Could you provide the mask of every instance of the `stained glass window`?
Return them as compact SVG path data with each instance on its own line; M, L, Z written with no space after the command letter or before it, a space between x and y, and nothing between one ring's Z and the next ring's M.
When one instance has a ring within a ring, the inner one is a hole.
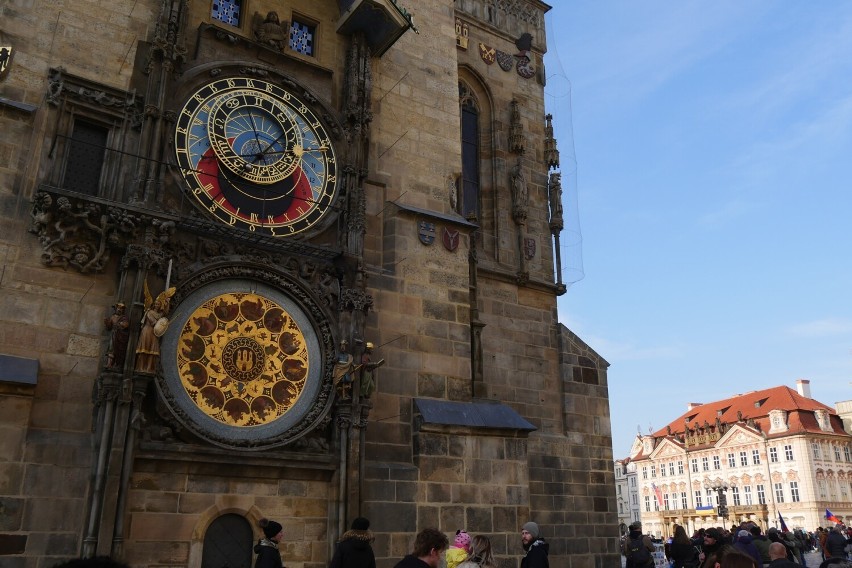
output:
M233 26L240 26L240 21L242 0L213 0L211 14L212 18Z
M314 56L314 48L315 26L298 21L294 18L292 22L290 30L289 48L304 55Z

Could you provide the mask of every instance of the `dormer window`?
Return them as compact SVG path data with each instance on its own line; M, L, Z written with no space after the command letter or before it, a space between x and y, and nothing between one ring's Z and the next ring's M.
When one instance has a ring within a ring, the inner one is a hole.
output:
M784 432L788 430L787 419L787 412L779 409L769 411L770 429L769 433Z
M818 409L814 411L815 417L819 426L821 430L829 432L833 430L830 423L830 416L827 410L823 409Z

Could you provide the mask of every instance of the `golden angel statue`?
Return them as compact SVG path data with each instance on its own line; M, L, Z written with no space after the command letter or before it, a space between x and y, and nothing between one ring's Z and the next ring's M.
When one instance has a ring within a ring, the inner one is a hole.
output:
M169 310L171 298L177 290L172 286L161 293L154 300L151 294L146 280L144 286L144 304L145 310L141 322L141 330L136 349L135 371L145 373L155 374L160 354L160 339L165 333L168 327L169 321L167 317Z

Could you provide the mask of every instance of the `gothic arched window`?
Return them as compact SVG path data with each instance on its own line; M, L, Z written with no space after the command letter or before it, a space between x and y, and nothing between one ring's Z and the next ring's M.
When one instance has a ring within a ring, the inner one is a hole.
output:
M476 99L465 83L459 83L459 90L461 113L461 127L462 173L460 187L459 212L465 217L473 216L479 220L480 214L479 204L480 186L480 144L479 140L480 132L480 114Z

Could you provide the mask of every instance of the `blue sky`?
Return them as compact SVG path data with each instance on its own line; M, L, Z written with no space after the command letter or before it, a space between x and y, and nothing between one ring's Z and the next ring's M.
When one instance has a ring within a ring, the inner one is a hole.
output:
M705 402L809 378L813 397L827 404L852 399L852 115L852 3L839 1L579 1L554 0L547 18L546 100L561 152L566 211L577 206L574 227L582 236L583 277L559 301L560 320L610 362L609 384L615 457L626 457L637 432L662 427L685 411L687 402ZM571 257L565 264L579 266L579 247L566 246ZM566 229L565 245L579 241Z

